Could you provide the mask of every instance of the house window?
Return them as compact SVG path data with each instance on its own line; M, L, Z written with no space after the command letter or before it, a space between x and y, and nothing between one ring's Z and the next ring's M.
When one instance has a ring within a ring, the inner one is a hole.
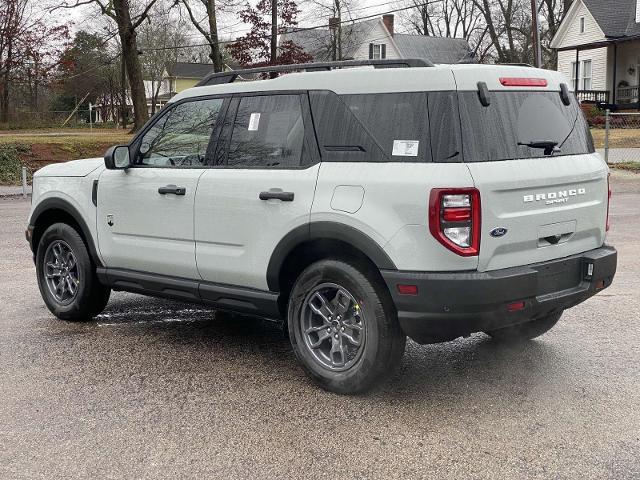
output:
M378 44L370 43L369 46L369 59L382 59L386 58L386 44Z
M579 29L580 27L580 32L581 34L585 32L585 17L581 17L580 20Z
M582 90L592 90L592 64L591 60L584 60L582 63Z
M588 60L584 60L580 62L578 74L578 90L592 90L592 60ZM576 62L571 62L571 80L573 86L576 82Z

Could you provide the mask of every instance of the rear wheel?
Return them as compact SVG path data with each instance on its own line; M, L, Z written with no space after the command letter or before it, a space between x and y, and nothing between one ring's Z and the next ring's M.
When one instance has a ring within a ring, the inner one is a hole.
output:
M38 245L36 257L36 266L38 283L41 294L49 310L57 317L65 320L78 321L87 320L101 312L107 304L110 294L110 289L104 286L98 281L94 267L83 239L74 228L67 224L57 223L50 226L43 234Z
M503 342L520 342L530 340L544 334L554 327L561 317L563 310L528 322L496 330L485 332L494 339Z
M363 266L356 266L337 260L323 260L313 264L303 271L293 287L288 307L288 327L293 350L307 373L316 383L328 390L343 394L359 393L370 388L391 372L399 363L404 351L406 338L399 326L393 306L387 292Z

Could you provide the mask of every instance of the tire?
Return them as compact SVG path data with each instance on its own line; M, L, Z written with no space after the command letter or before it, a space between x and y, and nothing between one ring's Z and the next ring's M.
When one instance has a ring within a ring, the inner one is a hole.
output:
M100 283L97 277L96 272L83 239L73 227L64 223L57 223L50 226L43 234L38 244L36 256L36 268L38 284L42 297L48 309L59 319L71 321L85 321L100 313L105 307L109 299L111 290Z
M559 311L531 321L516 325L496 330L485 332L495 340L507 343L513 343L522 342L536 338L544 334L553 328L562 316L563 311Z
M310 265L300 274L293 287L288 306L288 322L289 336L295 355L310 378L324 389L341 394L355 394L368 390L392 373L399 363L404 352L406 337L399 326L394 306L386 289L367 268L337 260L323 260Z

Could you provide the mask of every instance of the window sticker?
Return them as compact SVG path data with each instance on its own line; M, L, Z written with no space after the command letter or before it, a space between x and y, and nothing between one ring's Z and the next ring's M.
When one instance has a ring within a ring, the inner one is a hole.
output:
M394 140L393 145L392 156L402 156L417 157L419 148L419 140Z
M260 115L262 114L258 113L251 113L248 128L249 131L257 131L259 127Z

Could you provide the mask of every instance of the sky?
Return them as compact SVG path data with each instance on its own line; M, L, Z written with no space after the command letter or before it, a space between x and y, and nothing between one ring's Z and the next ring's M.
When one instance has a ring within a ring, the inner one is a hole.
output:
M59 10L55 16L56 22L66 18L72 25L72 33L81 30L100 31L102 23L96 20L100 17L98 9L93 6L83 6L73 9ZM353 0L354 5L351 11L351 17L356 18L383 13L403 6L402 0ZM246 32L247 28L237 16L223 16L219 21L220 37L234 39ZM319 19L310 2L299 1L298 5L301 12L298 17L299 24L302 28L319 25ZM199 34L194 28L192 39L196 40ZM257 0L251 0L252 5L256 4Z

